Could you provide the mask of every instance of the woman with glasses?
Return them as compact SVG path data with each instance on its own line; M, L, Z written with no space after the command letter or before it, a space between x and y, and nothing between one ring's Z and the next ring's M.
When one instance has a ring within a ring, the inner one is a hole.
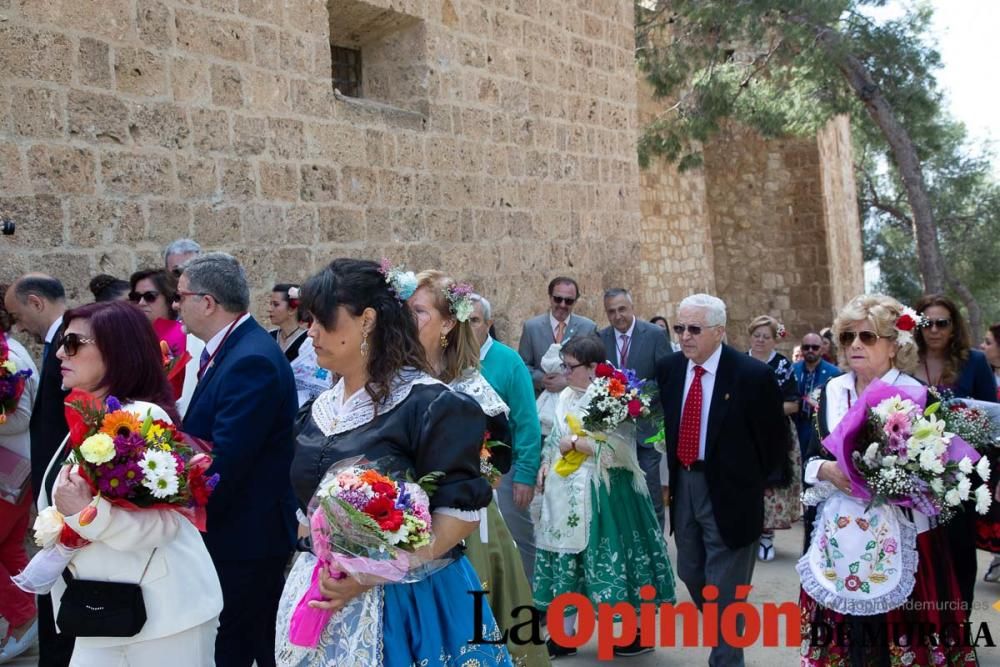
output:
M582 594L595 605L623 603L633 606L637 617L642 603L656 605L675 601L674 577L662 531L657 523L644 474L636 458L634 426L624 424L610 433L579 435L568 424L582 418L589 401L588 389L596 377L597 366L606 360L605 344L596 336L573 337L562 348L563 370L569 384L560 394L552 429L545 442L536 495L541 514L536 520L535 603L545 611L557 596L568 593ZM638 634L632 644L614 649L617 656L635 656L653 650L640 645ZM556 644L549 639L549 653L554 657L576 654L576 650ZM578 467L569 466L562 456L574 450L587 456ZM576 635L576 613L563 617L565 634ZM653 595L638 596L640 587L653 586Z
M936 518L915 510L904 510L908 531L916 532L916 563L912 593L905 595L906 575L900 580L901 591L884 592L887 597L899 595L898 605L886 613L858 616L843 614L817 602L806 590L814 590L811 571L800 570L804 587L800 595L803 646L802 664L811 667L836 666L867 667L871 665L977 665L974 649L951 645L930 646L912 632L940 632L947 628L960 628L968 617L961 604L961 592L947 529L937 524ZM816 487L806 492L820 501L816 508L821 523L828 525L824 510L847 505L851 498L851 482L832 456L822 448L821 440L829 435L874 381L901 387L920 387L920 382L910 375L917 364L916 345L895 328L904 308L897 300L881 295L862 295L854 299L838 313L833 329L846 373L830 379L819 392L818 431L810 446L804 476L806 484ZM899 541L884 541L882 551L892 568L907 568ZM859 590L858 581L848 576L837 590ZM853 527L854 515L835 517L837 527ZM807 545L813 538L814 524L807 522ZM824 642L821 638L836 631L840 640ZM895 639L900 632L911 640L912 646ZM826 543L835 558L838 544ZM870 525L865 518L858 528L867 531ZM827 533L820 533L814 539L827 539Z
M168 359L181 359L187 350L187 337L175 311L172 306L177 294L177 279L170 273L161 269L144 269L131 274L129 282L131 289L128 296L129 301L137 306L151 323L159 341L166 342ZM180 369L171 376L171 385L174 391L174 398L179 399L183 391L186 369Z
M954 301L944 295L932 294L921 297L914 305L914 309L923 316L922 325L915 333L919 361L914 376L923 383L956 398L967 398L994 402L997 396L996 382L985 356L980 350L972 349L971 338L961 313ZM972 604L977 568L975 526L979 521L965 508L947 526L955 548L963 599ZM988 571L986 576L995 577L997 573Z
M90 542L75 553L67 569L77 579L132 583L140 582L147 618L140 632L132 637L76 637L72 665L214 665L214 647L219 614L222 608L222 592L213 563L197 527L173 510L144 509L130 512L97 497L72 465L64 465L69 456L68 436L47 467L37 508L41 510L52 504L65 518L66 525ZM113 396L140 420L148 417L179 423L173 396L162 369L158 338L146 318L133 306L117 301L84 306L67 312L64 317L65 328L57 354L65 388L87 391L101 401ZM56 615L66 587L60 577L51 590ZM97 508L94 519L81 521L81 511L91 504Z
M790 416L799 410L799 391L790 360L775 350L779 335L784 329L774 317L763 315L752 320L748 327L751 344L749 355L772 368L783 398L783 409L788 421L789 438L788 464L778 471L768 480L769 486L765 489L764 502L765 513L763 531L759 541L758 559L765 562L775 559L774 530L787 530L801 518L800 485L801 456L796 430Z
M485 414L488 439L495 443L489 450L488 466L495 466L497 474L491 481L496 489L499 484L499 474L507 474L512 464L513 445L508 419L510 409L480 373L479 345L469 319L472 313L471 286L463 285L441 272L431 270L416 274L417 287L407 302L416 320L419 338L429 365L436 378L477 401ZM519 552L508 527L499 510L495 496L481 516L479 529L465 538L466 554L489 596L488 600L501 631L508 632L520 619L512 613L515 608L533 605L532 593ZM545 665L549 662L544 647L532 644L521 644L511 641L506 645L516 665Z

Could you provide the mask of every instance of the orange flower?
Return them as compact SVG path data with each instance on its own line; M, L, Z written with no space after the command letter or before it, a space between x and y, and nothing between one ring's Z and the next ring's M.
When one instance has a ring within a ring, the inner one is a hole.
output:
M392 480L389 478L373 470L370 469L365 471L360 475L359 479L363 482L370 485L379 482L392 484Z
M126 435L133 432L139 432L141 429L141 423L137 417L131 412L124 410L120 410L106 414L99 431L113 437L120 435Z
M608 391L609 395L615 398L619 398L625 394L626 389L626 385L620 381L612 377L608 384Z

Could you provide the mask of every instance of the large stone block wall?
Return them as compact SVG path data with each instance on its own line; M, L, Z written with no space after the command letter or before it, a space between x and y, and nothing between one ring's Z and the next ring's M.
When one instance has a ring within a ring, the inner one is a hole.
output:
M577 276L585 289L581 312L598 316L603 286L638 282L640 246L639 179L635 157L636 101L632 0L512 0L288 0L1 0L0 13L0 214L18 221L17 235L0 239L0 281L31 269L51 272L64 280L74 301L86 300L86 280L99 271L125 276L136 268L159 263L162 246L177 236L191 236L209 248L230 250L246 264L258 298L276 281L299 280L335 256L389 256L416 269L439 267L473 281L497 306L502 334L515 338L522 320L546 307L544 284L559 272ZM410 30L390 48L409 51L422 70L396 73L408 82L406 111L335 97L331 84L330 26L345 18L390 8Z

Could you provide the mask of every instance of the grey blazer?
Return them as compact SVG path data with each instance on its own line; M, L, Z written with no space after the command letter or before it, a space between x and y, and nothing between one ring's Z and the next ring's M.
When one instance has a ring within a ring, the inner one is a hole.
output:
M651 384L649 386L655 389L656 367L659 361L672 353L670 342L662 329L648 322L636 318L625 366L634 370L639 378L649 380ZM607 360L614 365L618 366L617 333L611 325L600 331L600 337L604 343ZM641 420L637 426L637 442L641 445L648 438L654 435L658 429L658 425L652 420ZM654 397L653 403L654 407L658 399Z
M544 373L540 368L540 362L544 354L555 341L549 319L549 313L547 312L523 322L518 351L531 373L536 393L542 390L542 380ZM591 319L571 313L563 338L564 342L573 336L597 334L596 325Z

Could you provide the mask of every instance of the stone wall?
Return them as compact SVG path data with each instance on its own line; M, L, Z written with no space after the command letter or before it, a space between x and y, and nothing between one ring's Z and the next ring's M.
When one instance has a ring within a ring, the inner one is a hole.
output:
M74 301L85 300L87 279L100 271L125 276L137 268L160 263L160 250L172 238L189 235L209 248L230 250L244 262L252 278L258 311L272 282L299 280L335 256L393 257L416 269L439 267L471 280L496 303L502 334L515 338L522 320L544 308L546 280L563 272L580 278L586 296L580 311L594 316L600 312L599 291L607 285L637 283L640 230L638 170L635 159L636 105L632 0L510 0L267 0L0 0L0 215L18 221L17 235L0 239L0 281L28 270L48 271L64 280ZM331 84L331 24L339 46L361 47L372 99L336 97ZM406 82L405 95L390 99L386 81ZM409 71L386 69L406 54Z

